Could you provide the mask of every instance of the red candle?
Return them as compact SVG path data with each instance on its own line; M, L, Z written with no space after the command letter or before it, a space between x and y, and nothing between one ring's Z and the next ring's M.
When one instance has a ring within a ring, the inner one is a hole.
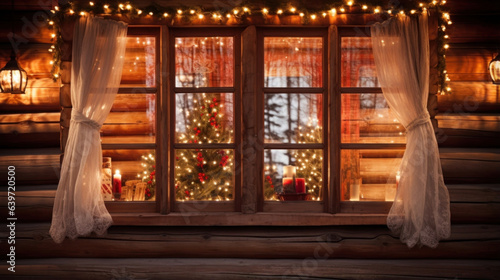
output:
M283 178L282 182L283 186L283 192L288 192L284 190L292 190L293 184L293 178Z
M116 170L114 175L113 176L113 192L115 199L117 199L119 200L121 196L122 186L121 176L119 170Z
M296 178L296 193L305 193L305 178Z

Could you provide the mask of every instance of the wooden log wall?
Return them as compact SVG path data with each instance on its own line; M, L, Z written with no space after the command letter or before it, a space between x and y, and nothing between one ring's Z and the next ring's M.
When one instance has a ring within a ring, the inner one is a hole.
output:
M500 196L500 86L491 84L487 71L487 64L495 54L495 47L500 45L500 9L495 1L479 0L475 1L449 0L453 24L450 28L451 47L447 55L453 95L437 96L439 113L435 117L439 125L437 133L444 177L450 194L452 219L452 236L436 249L422 248L409 249L383 225L286 227L242 226L238 227L190 226L112 226L106 236L90 236L55 244L48 234L54 198L58 180L61 149L59 137L66 139L71 110L70 93L70 51L65 53L61 81L54 84L49 76L50 56L46 51L50 46L46 29L42 28L20 47L20 63L31 75L26 95L0 94L0 171L11 165L16 166L16 252L17 262L15 274L8 272L6 263L0 264L0 275L9 279L62 279L70 276L75 279L203 279L246 279L258 277L265 279L287 279L286 274L301 279L336 278L343 279L415 279L425 277L440 279L496 279L500 273ZM140 113L147 109L143 99L134 102L122 95L125 99L114 106L116 120L120 121L119 114L132 103ZM0 65L5 64L10 48L5 36L0 36ZM18 1L26 10L16 12L16 17L32 18L34 13L28 1ZM0 193L0 219L6 220L7 194L3 189ZM64 28L65 49L71 50L71 25ZM7 252L6 232L0 231L0 252ZM11 27L4 15L0 20L0 34ZM110 150L106 153L126 162L130 156L120 157L120 150ZM243 97L252 90L253 86L247 83ZM251 213L256 211L249 206L244 211ZM253 127L253 123L246 123L245 127Z

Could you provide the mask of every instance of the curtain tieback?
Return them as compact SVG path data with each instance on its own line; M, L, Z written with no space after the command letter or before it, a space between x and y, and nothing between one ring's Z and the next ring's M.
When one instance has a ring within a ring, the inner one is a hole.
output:
M101 130L100 129L102 125L101 125L95 121L88 118L80 112L73 110L71 116L71 121L78 123L81 123L89 126L97 130Z
M426 112L420 115L406 126L406 131L409 131L413 129L430 121L430 116L428 112L426 110Z

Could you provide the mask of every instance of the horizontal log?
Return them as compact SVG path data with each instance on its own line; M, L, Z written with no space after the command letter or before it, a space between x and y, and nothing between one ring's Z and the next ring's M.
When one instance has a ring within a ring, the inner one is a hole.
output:
M483 42L486 43L498 41L500 34L500 24L498 20L498 14L493 13L491 14L485 14L475 15L465 14L455 15L452 17L453 23L449 28L449 33L452 34L449 41L452 43L479 43ZM493 10L498 12L498 9Z
M59 155L60 151L56 148L49 148L45 149L2 149L0 155L0 169L7 170L7 166L15 166L16 176L16 185L33 185L56 184L58 183L60 171ZM2 185L7 185L7 178L5 177L2 181Z
M111 110L111 112L118 112L139 111L144 112L152 106L152 109L155 109L154 101L156 96L153 94L142 94L138 88L139 94L117 94Z
M500 151L497 149L482 149L440 148L440 154L442 167L445 183L450 184L463 184L492 183L496 183L500 182L500 178L498 175L498 170L500 170Z
M455 1L447 2L446 5L447 9L449 9L452 16L457 15L463 15L468 14L466 15L496 14L500 14L500 8L498 3L486 0L474 1L463 1L457 0Z
M60 112L59 95L59 88L55 87L49 87L47 88L27 88L26 94L0 94L0 111L4 113L29 112Z
M134 144L132 145L144 143L156 145L155 142L155 136L137 135L134 136L102 136L101 139L103 146L115 144L119 144L121 146L125 146L128 144Z
M0 9L3 10L12 10L12 9L17 11L21 10L23 11L32 10L36 11L43 10L49 10L55 8L53 7L54 3L51 1L45 1L23 0L19 0L12 3L8 2L4 2L0 3Z
M487 114L463 113L451 113L438 115L435 117L438 121L440 128L467 129L471 130L490 131L500 132L500 115Z
M19 49L18 61L22 68L27 71L28 75L28 80L31 79L32 75L39 74L45 74L45 77L49 77L52 66L50 62L52 59L52 53L47 50L51 47L51 44L28 44ZM10 59L11 48L0 48L0 64L3 65Z
M456 55L447 53L446 58L446 68L448 73L452 73L454 74L458 73L465 74L465 73L469 74L474 73L474 74L483 73L488 73L488 65L492 58L492 53L486 53L486 52L479 54L477 53L464 55L465 54Z
M488 184L466 185L468 184L460 185L454 185L448 184L447 186L449 193L451 202L471 202L500 202L500 184Z
M500 243L498 225L474 225L452 226L452 237L440 243L436 249L425 248L415 248L410 250L384 226L355 226L300 228L294 227L129 227L112 226L106 235L98 237L94 235L72 241L68 240L56 246L48 234L49 223L43 224L19 224L16 229L16 256L20 259L62 257L108 258L118 257L148 257L233 258L264 258L269 259L280 258L293 259L314 258L314 254L333 259L343 258L364 259L424 259L428 258L471 259L477 258L486 259L500 259L497 248Z
M59 147L59 113L31 113L29 114L12 114L0 115L0 145L5 148L24 148L22 147L38 148Z
M254 279L340 279L399 279L406 280L427 278L440 279L494 279L499 272L498 261L474 260L355 260L326 259L318 255L314 258L303 260L295 260L287 259L275 260L223 259L211 259L161 258L149 259L145 258L117 259L65 259L61 258L24 260L16 263L16 272L9 275L13 279L64 279L69 278L77 280L84 279L115 279L117 275L133 279L154 275L154 279L176 279L181 280L204 279L223 280L230 278L235 280ZM7 264L2 266L3 274L7 275Z
M492 84L488 76L488 81L478 82L450 82L449 85L453 89L453 93L448 95L438 95L438 108L440 115L457 114L496 113L500 111L500 100L497 91L498 86Z
M497 140L500 139L500 132L487 131L473 130L462 129L444 128L438 128L436 138L440 147L466 147L473 148L477 147L486 148L500 148L500 141Z
M49 30L49 25L46 24L50 11L15 11L13 12L8 9L6 10L0 10L0 35L0 42L9 42L8 34L12 32L18 36L16 41L20 41L22 46L24 42L35 43L42 43L49 44L53 41L50 34L54 31Z
M500 202L500 184L452 185L447 185L451 203L496 203ZM16 191L17 205L19 207L42 206L52 207L57 187L57 185L43 185L39 186L33 185L35 186L19 186ZM0 205L5 205L6 203L7 192L0 192Z
M35 123L59 123L59 113L32 113L30 114L10 114L0 115L0 125L11 124Z
M249 226L271 225L276 226L286 226L290 225L297 226L354 225L372 224L382 225L386 223L386 214L356 213L350 213L348 208L344 214L306 213L286 213L282 212L251 214L227 213L223 215L219 213L199 212L188 213L182 212L173 213L167 216L154 213L131 213L121 214L129 209L125 204L111 214L115 225L136 225L145 226L149 225L182 226L188 225ZM453 224L475 223L492 224L498 223L498 216L500 212L500 204L496 203L451 203L451 219ZM16 217L27 223L34 222L50 222L52 215L52 199L46 198L24 198L19 201L26 201L16 207ZM7 218L7 208L2 206L0 218ZM131 204L129 212L135 211ZM194 206L192 210L198 210ZM378 211L381 207L376 207ZM23 206L25 203L30 205Z

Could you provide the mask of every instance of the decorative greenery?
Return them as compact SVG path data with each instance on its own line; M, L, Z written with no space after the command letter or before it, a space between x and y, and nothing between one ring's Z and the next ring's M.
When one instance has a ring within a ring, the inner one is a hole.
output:
M53 53L52 68L51 73L54 80L58 80L61 63L61 47L63 42L61 34L61 26L67 18L82 16L89 13L99 15L124 17L128 19L145 18L158 21L158 23L170 25L181 24L248 24L251 17L261 16L265 19L275 16L298 16L303 24L311 24L323 18L335 17L339 14L379 14L384 17L394 16L401 14L412 15L425 12L429 9L434 9L438 12L439 24L438 38L439 50L439 61L437 67L439 74L439 90L440 94L451 93L451 88L446 84L449 80L446 73L445 50L449 47L446 43L448 37L445 33L446 26L452 23L448 15L443 8L447 0L440 0L410 1L403 6L398 1L382 0L365 0L361 1L345 0L335 0L325 1L323 7L313 10L302 7L296 3L273 0L264 1L264 4L255 5L248 1L235 6L223 5L215 9L206 9L202 7L161 7L157 5L152 5L145 7L139 7L141 1L121 1L111 0L109 1L77 1L57 6L52 11L52 16L49 20L53 29L52 37L54 43L49 50Z
M197 149L177 149L175 156L175 187L177 200L208 200L223 201L232 199L233 193L233 162L234 156L232 150L224 149ZM182 110L182 114L189 115L184 126L186 131L178 134L178 141L181 143L191 144L212 143L227 143L231 142L232 136L232 131L223 122L224 117L221 110L224 104L221 104L220 94L203 94L195 94L192 100L192 106L184 106L187 108Z
M305 178L306 193L310 194L312 200L321 200L321 188L323 185L322 174L323 176L323 151L319 149L307 149L305 150L295 150L293 153L297 167L297 177ZM315 127L308 125L306 126L298 127L296 134L298 144L299 143L317 143L317 139L323 139L323 129L319 126Z
M155 198L156 178L156 174L155 157L154 152L153 154L143 155L142 158L142 166L144 169L143 174L139 173L137 176L142 179L142 181L147 183L147 186L145 192L145 200L150 200Z

